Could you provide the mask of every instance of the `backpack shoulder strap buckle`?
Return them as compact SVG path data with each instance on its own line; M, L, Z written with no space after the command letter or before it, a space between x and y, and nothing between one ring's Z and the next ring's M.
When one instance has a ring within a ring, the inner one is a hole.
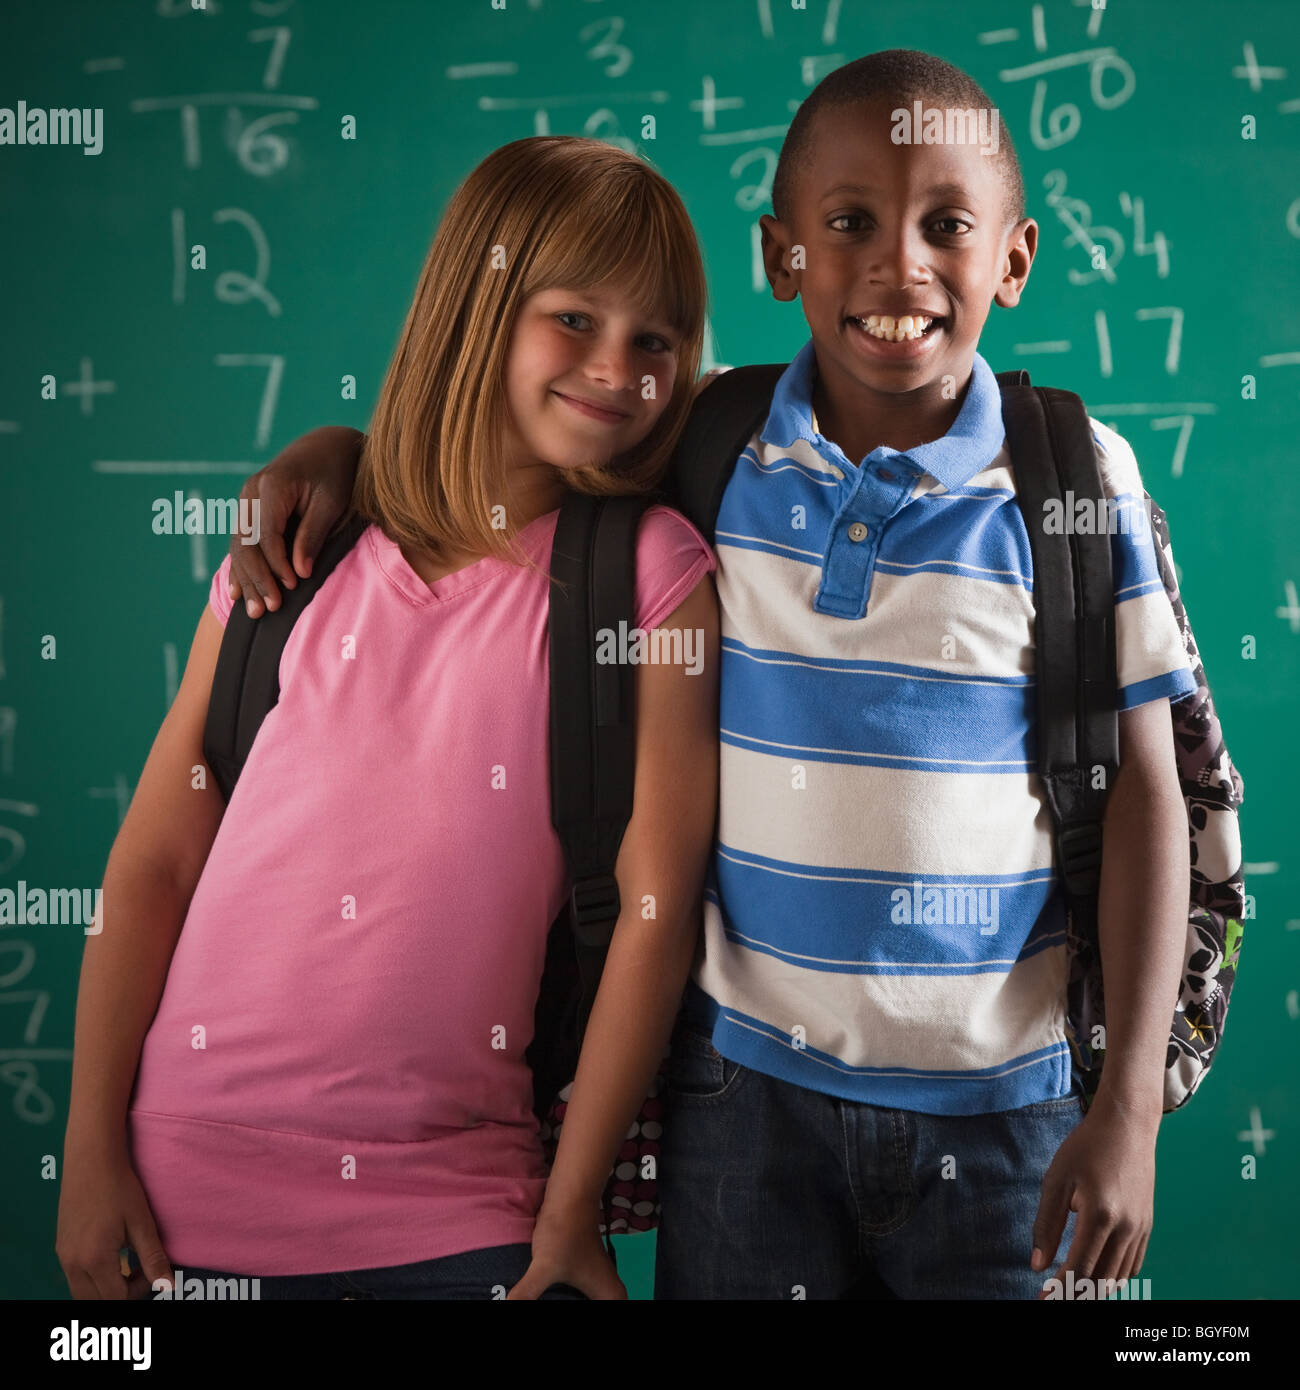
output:
M620 897L616 878L611 872L586 876L575 881L571 897L574 936L579 945L595 945L608 943L608 925L616 921L620 911ZM605 926L605 931L594 930Z
M1102 829L1099 820L1089 820L1062 825L1056 835L1058 866L1068 894L1078 897L1090 897L1098 894L1102 853Z

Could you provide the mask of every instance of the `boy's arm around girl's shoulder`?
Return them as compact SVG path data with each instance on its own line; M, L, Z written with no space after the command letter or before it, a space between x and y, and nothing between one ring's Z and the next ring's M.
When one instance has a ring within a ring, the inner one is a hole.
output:
M323 425L292 441L266 466L250 476L241 487L240 500L259 503L261 544L245 546L237 533L231 536L231 598L244 598L251 618L280 607L280 586L293 590L299 577L308 577L312 563L329 533L349 505L365 435L352 427ZM290 558L284 546L285 527L295 511L303 513ZM695 383L695 395L728 368L715 366Z
M143 1191L129 1161L127 1114L144 1038L155 1014L181 927L222 817L225 803L202 758L203 729L223 628L206 606L197 628L179 690L160 727L107 861L97 931L87 936L77 1002L73 1069L56 1250L74 1297L119 1298L147 1293L149 1283L170 1273ZM119 1269L118 1249L126 1244L137 1250L142 1269L129 1285Z

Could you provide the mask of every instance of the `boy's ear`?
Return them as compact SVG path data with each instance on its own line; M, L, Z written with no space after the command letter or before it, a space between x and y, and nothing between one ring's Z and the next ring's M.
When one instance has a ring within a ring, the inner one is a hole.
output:
M1014 307L1019 303L1036 251L1038 226L1032 218L1027 218L1015 225L1007 234L1003 274L993 301L1004 308Z
M797 298L799 287L799 274L789 268L792 239L788 226L769 214L760 216L761 246L765 272L774 296L778 301L789 302Z

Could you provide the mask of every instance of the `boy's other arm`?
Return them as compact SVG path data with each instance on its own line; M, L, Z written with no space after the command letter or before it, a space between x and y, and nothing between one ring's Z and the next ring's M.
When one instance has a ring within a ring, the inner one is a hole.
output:
M1169 700L1155 700L1119 714L1120 766L1105 808L1098 916L1098 931L1106 1004L1105 1060L1097 1092L1084 1119L1062 1146L1047 1173L1034 1234L1034 1268L1045 1269L1054 1258L1070 1208L1078 1213L1074 1239L1057 1278L1073 1267L1075 1277L1130 1279L1140 1270L1152 1224L1155 1142L1163 1109L1164 1073L1170 1023L1179 993L1187 926L1189 855L1186 809L1177 774Z
M1144 1121L1154 1132L1163 1113L1164 1077L1171 1019L1179 996L1186 936L1190 871L1187 813L1177 773L1169 700L1157 700L1119 714L1121 765L1108 801L1104 822L1098 929L1106 1005L1105 1061L1096 1096Z
M244 597L249 616L255 618L281 605L277 579L288 589L296 588L297 578L309 576L312 563L330 531L349 506L364 435L349 427L326 426L315 429L289 444L265 467L249 477L241 489L240 500L259 503L260 544L245 545L237 532L231 538L231 598ZM292 565L285 552L284 537L288 519L297 512L302 516L295 538Z

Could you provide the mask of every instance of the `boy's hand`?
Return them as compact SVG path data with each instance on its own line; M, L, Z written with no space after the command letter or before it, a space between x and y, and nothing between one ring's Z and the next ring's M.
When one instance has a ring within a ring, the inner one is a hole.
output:
M257 618L281 605L276 578L288 589L296 587L298 577L307 577L322 544L350 502L360 452L365 436L350 427L321 427L297 439L280 452L272 462L245 481L239 498L259 503L260 545L245 545L237 532L231 538L230 595L236 600L243 596L249 617ZM287 521L297 512L302 518L295 537L292 566L285 552L284 537Z
M531 1263L521 1280L507 1293L507 1300L536 1299L555 1283L567 1284L596 1300L627 1300L627 1292L602 1244L594 1208L581 1212L549 1210L544 1201L534 1228Z
M1042 1196L1033 1229L1032 1269L1046 1271L1056 1256L1069 1211L1076 1212L1075 1235L1064 1262L1052 1277L1063 1280L1070 1269L1076 1279L1125 1281L1140 1271L1152 1227L1155 1174L1155 1147L1161 1111L1157 1102L1152 1115L1145 1108L1125 1106L1099 1092L1085 1116L1060 1147L1042 1182Z

